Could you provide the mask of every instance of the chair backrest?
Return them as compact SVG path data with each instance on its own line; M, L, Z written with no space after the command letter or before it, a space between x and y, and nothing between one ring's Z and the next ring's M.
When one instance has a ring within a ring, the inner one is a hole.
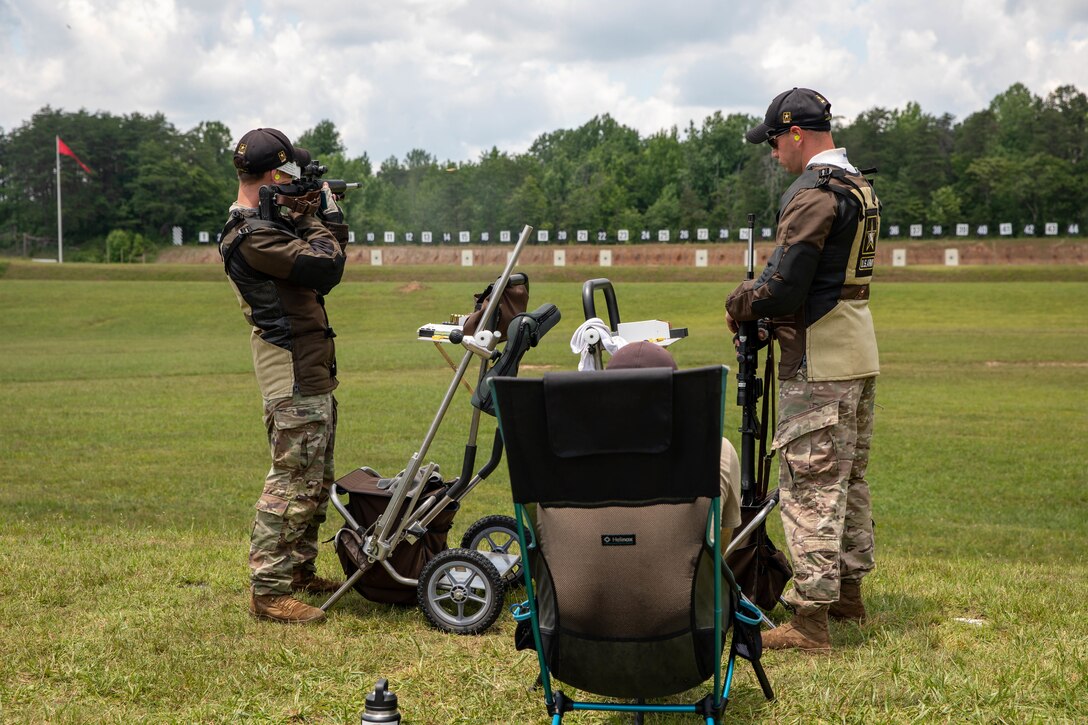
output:
M552 675L582 690L615 697L659 697L683 691L708 679L722 651L715 651L714 608L715 557L706 539L713 502L719 495L719 463L726 368L717 366L676 372L665 368L547 374L543 379L496 378L494 385L499 421L506 449L514 502L530 527L535 546L529 547L542 652ZM721 626L728 628L732 603L726 593Z

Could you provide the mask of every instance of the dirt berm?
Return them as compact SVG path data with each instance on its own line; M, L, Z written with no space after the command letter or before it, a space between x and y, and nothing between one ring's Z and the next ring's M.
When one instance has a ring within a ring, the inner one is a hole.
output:
M953 256L960 265L1042 264L1053 265L1088 265L1088 240L1063 238L1055 240L945 242L939 241L900 243L894 240L881 240L877 260L879 266L924 265L947 265ZM688 244L531 245L522 251L520 262L526 265L557 265L557 251L567 266L601 265L603 252L611 255L611 266L695 266L705 253L706 266L744 265L747 246L741 243ZM374 252L380 252L380 265L463 265L463 252L472 251L472 264L476 266L503 266L511 244L444 244L435 246L380 244L351 244L349 248L349 260L356 264L375 264ZM214 245L187 245L165 250L157 256L160 263L222 263ZM756 266L764 264L773 248L771 243L756 244Z

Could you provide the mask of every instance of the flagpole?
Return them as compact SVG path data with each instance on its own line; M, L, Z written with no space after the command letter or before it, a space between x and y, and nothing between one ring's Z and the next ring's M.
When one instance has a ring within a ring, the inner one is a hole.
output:
M58 254L58 263L63 263L63 258L62 210L61 197L61 184L59 152L59 135L55 137L56 169L57 207Z

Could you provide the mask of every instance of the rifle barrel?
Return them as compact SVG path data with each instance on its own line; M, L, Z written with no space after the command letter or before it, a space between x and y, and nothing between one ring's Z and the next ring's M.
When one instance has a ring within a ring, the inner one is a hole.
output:
M746 275L746 279L750 280L754 279L754 233L755 213L747 213L748 233L748 254Z
M360 188L360 182L349 182L339 179L317 179L317 187L320 188L322 182L327 182L332 193L340 195L349 189Z

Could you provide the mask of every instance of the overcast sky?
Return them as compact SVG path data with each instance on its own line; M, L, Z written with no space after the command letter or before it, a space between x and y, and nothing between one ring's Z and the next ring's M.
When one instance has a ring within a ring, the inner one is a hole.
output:
M716 110L762 115L771 97L792 85L814 87L832 101L834 113L849 119L872 107L899 108L914 100L927 112L963 118L1018 81L1040 97L1066 83L1088 93L1088 0L842 0L820 3L715 2L710 0L411 0L302 2L243 0L0 0L0 127L10 132L46 105L69 112L162 113L182 132L207 119L226 123L236 139L252 126L276 126L293 138L325 118L337 125L350 156L368 155L375 164L419 147L441 160L473 161L493 146L510 153L523 152L540 133L580 126L596 115L607 114L644 134L701 121Z

